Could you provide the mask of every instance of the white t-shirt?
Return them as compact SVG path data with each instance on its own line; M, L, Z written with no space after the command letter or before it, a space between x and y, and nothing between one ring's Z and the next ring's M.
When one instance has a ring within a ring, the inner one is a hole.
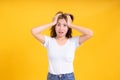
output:
M63 45L62 46L57 43L56 39L45 35L45 43L43 44L46 48L48 52L48 59L49 65L48 69L50 73L55 74L61 74L70 73L74 71L73 66L74 55L76 48L80 45L79 42L79 37L81 36L76 36L68 39L66 43Z

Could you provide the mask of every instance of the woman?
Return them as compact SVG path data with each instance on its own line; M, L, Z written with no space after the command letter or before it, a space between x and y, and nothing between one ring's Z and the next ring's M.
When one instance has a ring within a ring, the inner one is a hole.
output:
M87 40L92 37L93 33L91 30L80 26L73 25L72 23L73 19L74 19L72 14L67 14L62 12L58 12L53 19L53 21L51 23L40 26L32 29L31 31L33 36L37 39L45 46L48 51L49 68L48 70L47 80L75 80L73 65L74 58L74 54L77 47L81 45L81 44ZM50 27L51 27L51 36L49 36L41 34L41 32ZM72 34L72 29L74 29L81 33L83 34L81 35L72 37L71 32Z

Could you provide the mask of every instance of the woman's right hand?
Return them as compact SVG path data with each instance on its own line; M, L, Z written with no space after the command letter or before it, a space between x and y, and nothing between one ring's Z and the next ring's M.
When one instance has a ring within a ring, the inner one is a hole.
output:
M62 14L60 13L56 15L55 15L53 19L52 24L55 25L57 23L58 17Z

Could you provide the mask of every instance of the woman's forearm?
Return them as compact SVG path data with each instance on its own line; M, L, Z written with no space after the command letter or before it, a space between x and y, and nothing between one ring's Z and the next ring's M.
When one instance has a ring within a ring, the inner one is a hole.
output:
M31 29L32 33L37 34L35 33L39 33L52 26L53 26L53 23L49 23L49 24L42 25Z
M80 32L84 35L88 35L92 36L93 35L93 31L87 28L81 26L77 26L72 24L68 26L70 26L70 27Z
M48 24L43 25L38 27L32 28L31 32L32 30L32 33L37 34L35 33L40 33L41 32L47 28L52 26L56 24L57 22L58 16L62 14L60 13L56 15L55 15L52 22Z

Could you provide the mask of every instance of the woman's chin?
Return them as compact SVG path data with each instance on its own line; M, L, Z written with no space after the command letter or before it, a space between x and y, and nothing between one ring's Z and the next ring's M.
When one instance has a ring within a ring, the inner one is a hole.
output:
M64 37L66 35L58 35L58 37Z

